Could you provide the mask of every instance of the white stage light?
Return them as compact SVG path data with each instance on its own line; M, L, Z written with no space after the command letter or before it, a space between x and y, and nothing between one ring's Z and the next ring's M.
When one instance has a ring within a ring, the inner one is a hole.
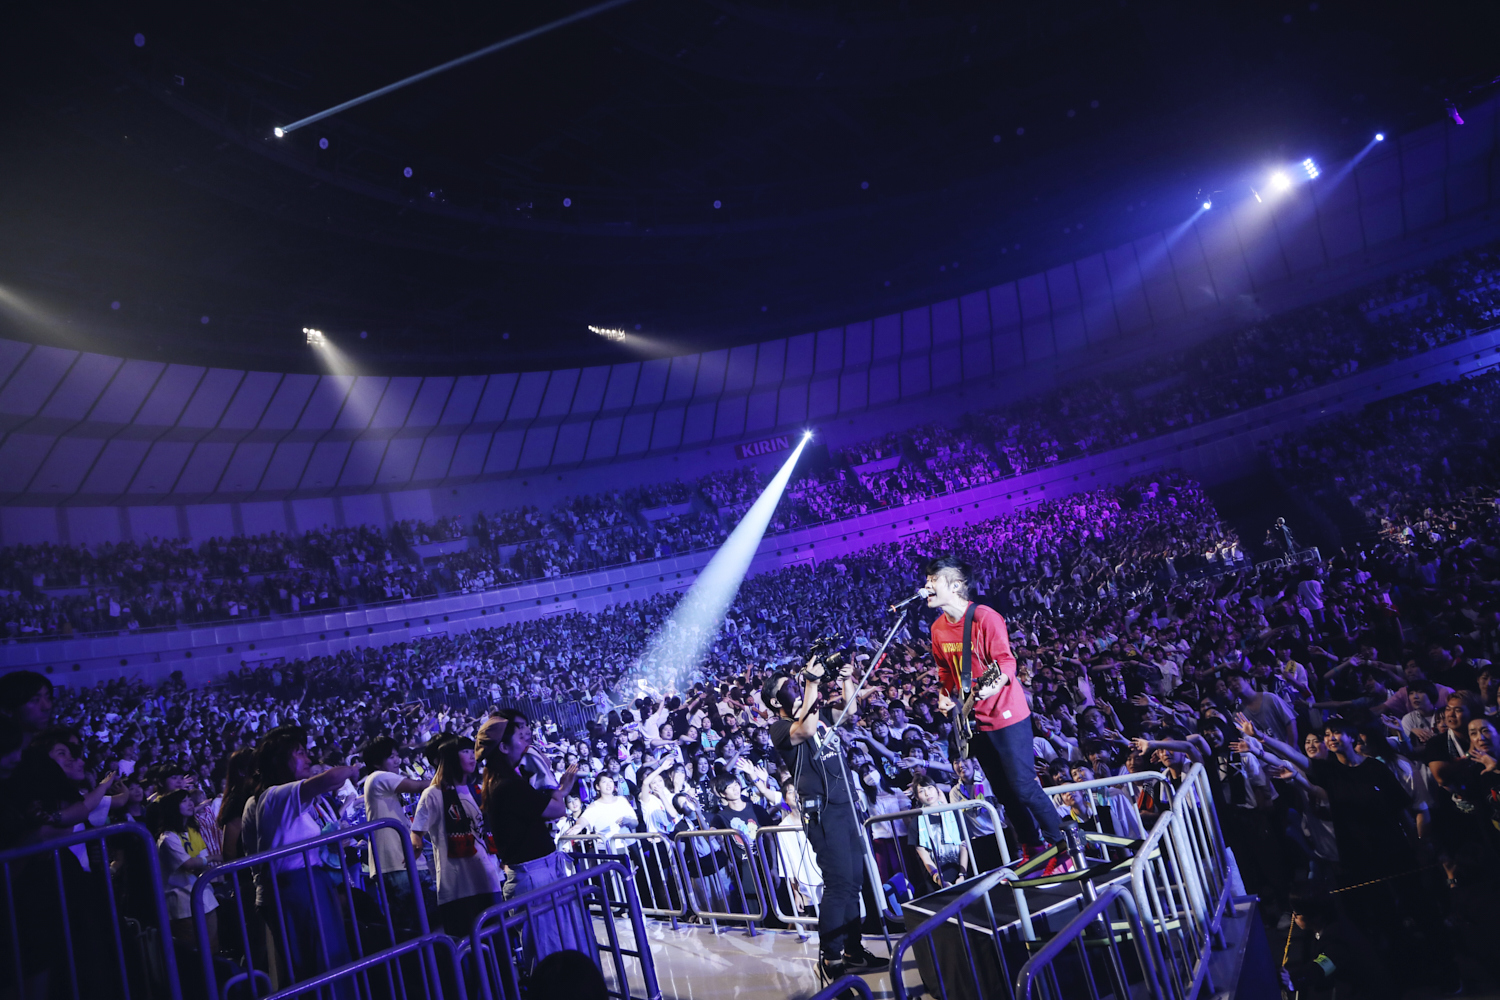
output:
M1374 136L1376 142L1383 142L1385 138L1384 133L1376 133L1375 138Z
M285 133L283 128L278 126L273 129L274 135L278 138L284 137Z
M1277 171L1270 179L1272 188L1279 192L1283 192L1289 189L1292 183L1290 178L1285 172Z
M1310 158L1306 158L1302 163L1303 170L1306 172L1309 179L1314 179L1320 175L1320 170L1314 161Z
M812 435L808 430L790 455L684 595L660 630L652 636L639 662L622 679L618 694L633 701L648 683L664 695L674 688L681 694L693 682L706 654L718 635L729 606L735 598L801 454Z
M1206 211L1212 208L1212 201L1204 201L1202 204L1202 209Z
M303 328L307 345L317 347L323 347L327 343L325 335L319 330L312 328Z
M588 329L596 334L613 341L620 342L624 341L628 336L627 332L621 329L613 328L603 328L592 325L588 325Z

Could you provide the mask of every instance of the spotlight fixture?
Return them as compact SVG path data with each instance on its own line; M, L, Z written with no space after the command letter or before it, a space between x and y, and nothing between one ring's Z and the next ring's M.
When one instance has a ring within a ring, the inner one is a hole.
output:
M283 128L278 126L273 129L274 137L280 138L284 137L285 133Z
M1305 158L1302 162L1302 167L1309 179L1314 179L1320 175L1320 170L1314 161L1310 158Z
M589 325L588 329L598 335L612 341L620 342L625 341L627 334L625 330L614 328L606 328Z
M1383 142L1385 138L1384 133L1376 133L1374 137L1376 142Z
M810 428L804 432L803 439L804 441L812 439L813 432Z
M1212 209L1212 202L1207 200L1202 203L1202 209L1206 211Z
M1278 171L1271 176L1270 180L1271 186L1275 191L1282 192L1288 190L1292 183L1290 178L1284 171Z
M1444 102L1446 112L1455 125L1464 125L1465 122L1454 103L1450 100Z
M305 342L308 346L321 347L327 344L326 338L322 331L312 328L303 328L303 332L305 336Z

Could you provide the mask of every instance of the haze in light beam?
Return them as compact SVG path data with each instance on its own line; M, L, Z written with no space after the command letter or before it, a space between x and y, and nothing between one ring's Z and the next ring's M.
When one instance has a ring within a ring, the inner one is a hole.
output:
M658 632L652 637L637 666L621 682L619 694L628 701L638 697L643 684L649 684L664 694L674 687L680 692L688 686L721 627L798 460L810 437L806 435L708 563Z

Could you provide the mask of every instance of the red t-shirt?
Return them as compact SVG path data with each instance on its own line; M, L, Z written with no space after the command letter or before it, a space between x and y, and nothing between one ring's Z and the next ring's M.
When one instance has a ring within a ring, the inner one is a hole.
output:
M976 705L975 715L980 730L999 730L1029 718L1030 712L1016 674L1016 661L1009 644L1008 631L1004 618L992 608L980 605L975 608L971 652L972 681L976 684L989 664L998 663L1010 680L999 692ZM940 684L949 695L958 701L963 643L963 621L953 622L943 613L931 626L933 654L938 666Z

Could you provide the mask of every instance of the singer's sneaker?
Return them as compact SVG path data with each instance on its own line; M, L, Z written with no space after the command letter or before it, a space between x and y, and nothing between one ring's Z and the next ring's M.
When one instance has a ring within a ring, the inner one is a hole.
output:
M1071 856L1062 852L1061 846L1058 854L1048 860L1041 873L1041 877L1056 875L1074 871L1076 867Z

